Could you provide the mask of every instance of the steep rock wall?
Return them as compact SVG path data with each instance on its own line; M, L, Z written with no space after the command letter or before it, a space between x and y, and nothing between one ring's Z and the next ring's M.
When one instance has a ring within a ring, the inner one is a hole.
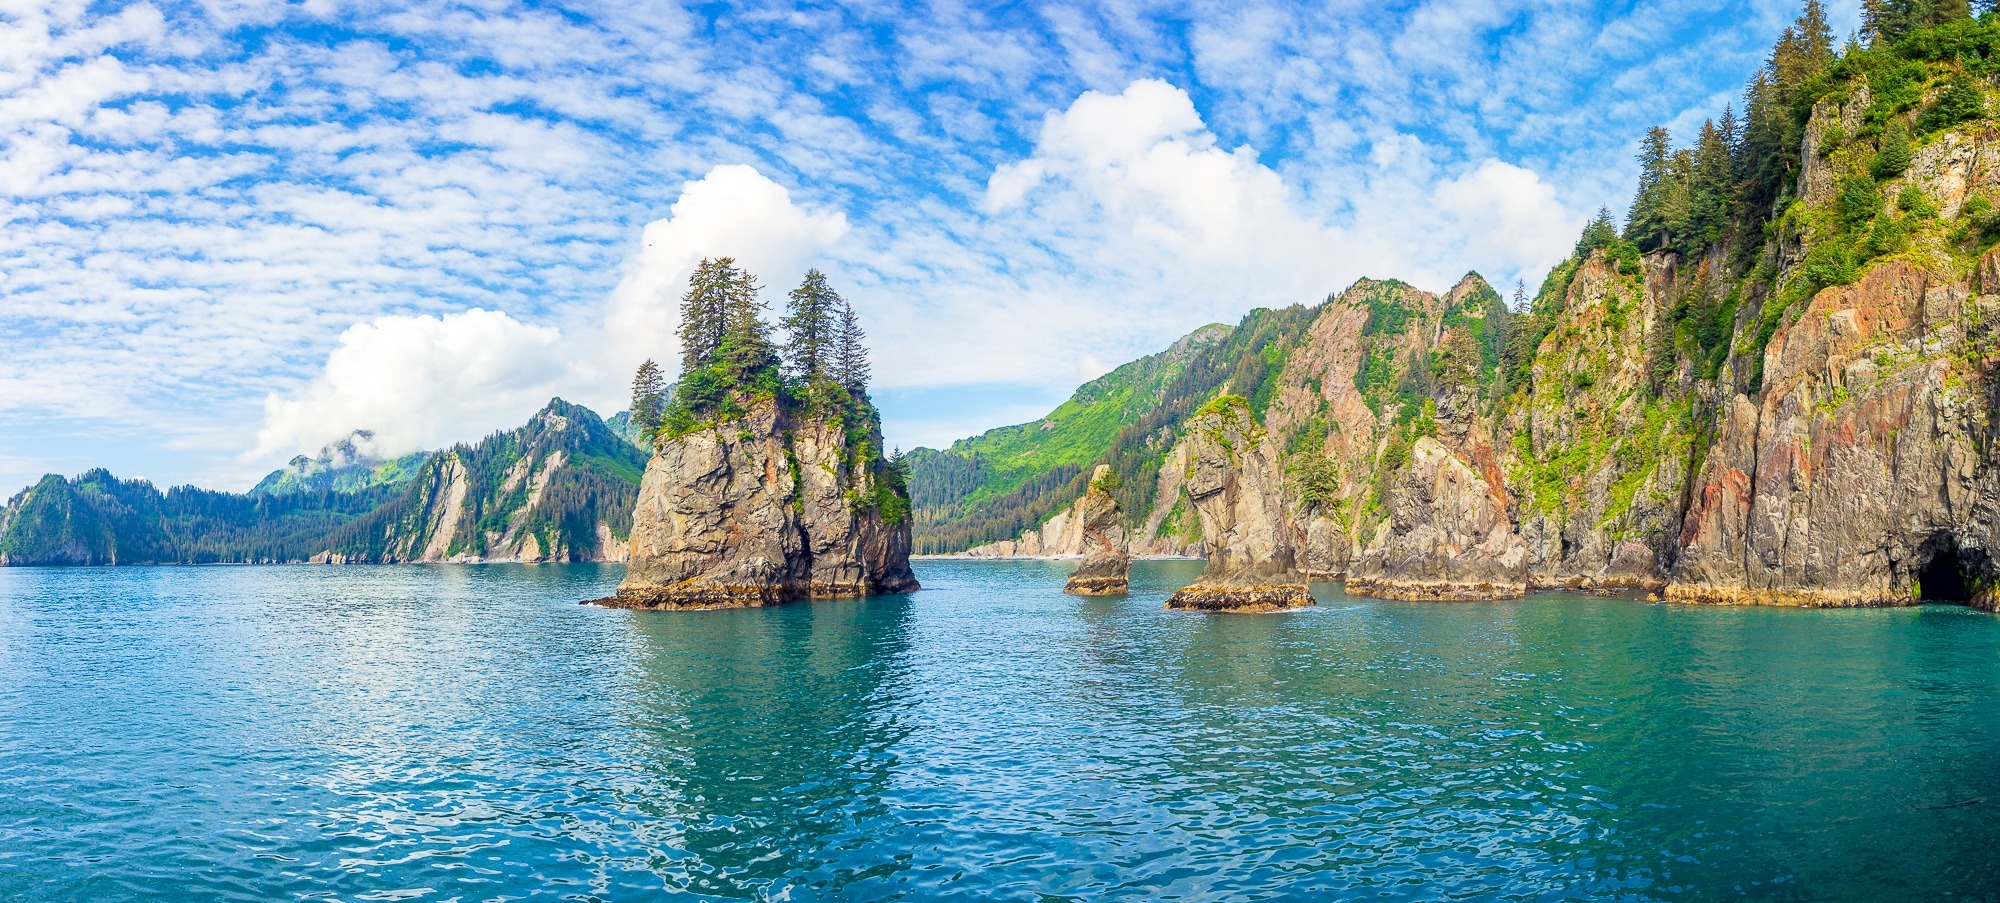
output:
M749 404L743 417L658 442L641 484L634 513L627 575L616 596L600 602L620 607L681 609L772 605L807 598L849 597L913 591L919 587L908 565L911 527L906 513L894 522L871 501L879 498L874 461L859 460L837 421L793 417L769 400ZM865 447L880 448L879 436Z

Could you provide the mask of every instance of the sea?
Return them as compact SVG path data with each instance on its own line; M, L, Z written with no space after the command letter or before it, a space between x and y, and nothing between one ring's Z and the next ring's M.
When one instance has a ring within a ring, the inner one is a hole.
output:
M1875 610L1694 607L1564 593L1491 603L1409 603L1345 597L1338 584L1315 586L1318 607L1282 614L1230 616L1163 611L1164 598L1198 574L1200 562L1138 562L1129 597L1066 597L1064 562L929 560L916 563L924 589L911 595L708 612L633 612L577 604L615 588L618 565L257 566L0 569L0 900L1022 900L1919 900L2000 898L2000 617L1948 605Z

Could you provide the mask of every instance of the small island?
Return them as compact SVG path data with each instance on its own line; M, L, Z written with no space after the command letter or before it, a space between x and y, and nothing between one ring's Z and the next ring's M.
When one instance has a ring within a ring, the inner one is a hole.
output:
M657 366L648 360L635 379L633 420L653 446L634 508L627 575L614 596L595 602L622 608L699 609L774 605L809 598L839 598L910 592L920 588L909 566L911 524L906 472L899 457L883 455L879 415L866 392L869 370L861 327L852 308L815 269L788 298L783 347L774 340L755 278L726 257L700 263L681 305L682 379L669 391L661 388Z

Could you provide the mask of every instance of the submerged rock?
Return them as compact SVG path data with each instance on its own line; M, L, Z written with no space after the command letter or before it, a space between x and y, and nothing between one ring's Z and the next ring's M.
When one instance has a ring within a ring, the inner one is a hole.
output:
M1209 547L1209 561L1200 578L1168 599L1167 609L1243 612L1273 611L1314 605L1304 577L1295 570L1295 552L1282 501L1283 477L1246 403L1241 397L1223 396L1190 423L1185 491L1199 516Z
M1084 561L1068 580L1064 592L1081 595L1122 595L1128 591L1131 556L1121 510L1109 491L1112 472L1108 465L1099 465L1094 471L1089 488L1076 506L1075 517L1080 526Z
M693 609L773 605L808 598L854 597L915 591L919 586L908 564L911 540L907 495L887 482L888 473L879 455L879 427L854 443L837 419L792 414L771 400L750 401L742 418L714 424L657 444L642 481L634 513L627 576L615 596L595 602L620 608Z

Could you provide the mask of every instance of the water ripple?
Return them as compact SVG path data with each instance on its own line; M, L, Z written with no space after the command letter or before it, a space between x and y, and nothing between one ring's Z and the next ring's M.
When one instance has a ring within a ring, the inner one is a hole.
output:
M1350 599L1323 585L1320 608L1278 616L1220 617L1161 611L1160 602L1199 566L1143 562L1129 599L1066 598L1059 564L926 561L918 596L695 614L617 612L574 605L617 582L615 567L0 569L0 898L32 900L969 899L1071 900L1458 899L1902 898L1999 896L2000 780L1988 768L2000 744L2000 619L1952 608L1849 612L1682 608L1576 596L1492 604L1417 605Z

